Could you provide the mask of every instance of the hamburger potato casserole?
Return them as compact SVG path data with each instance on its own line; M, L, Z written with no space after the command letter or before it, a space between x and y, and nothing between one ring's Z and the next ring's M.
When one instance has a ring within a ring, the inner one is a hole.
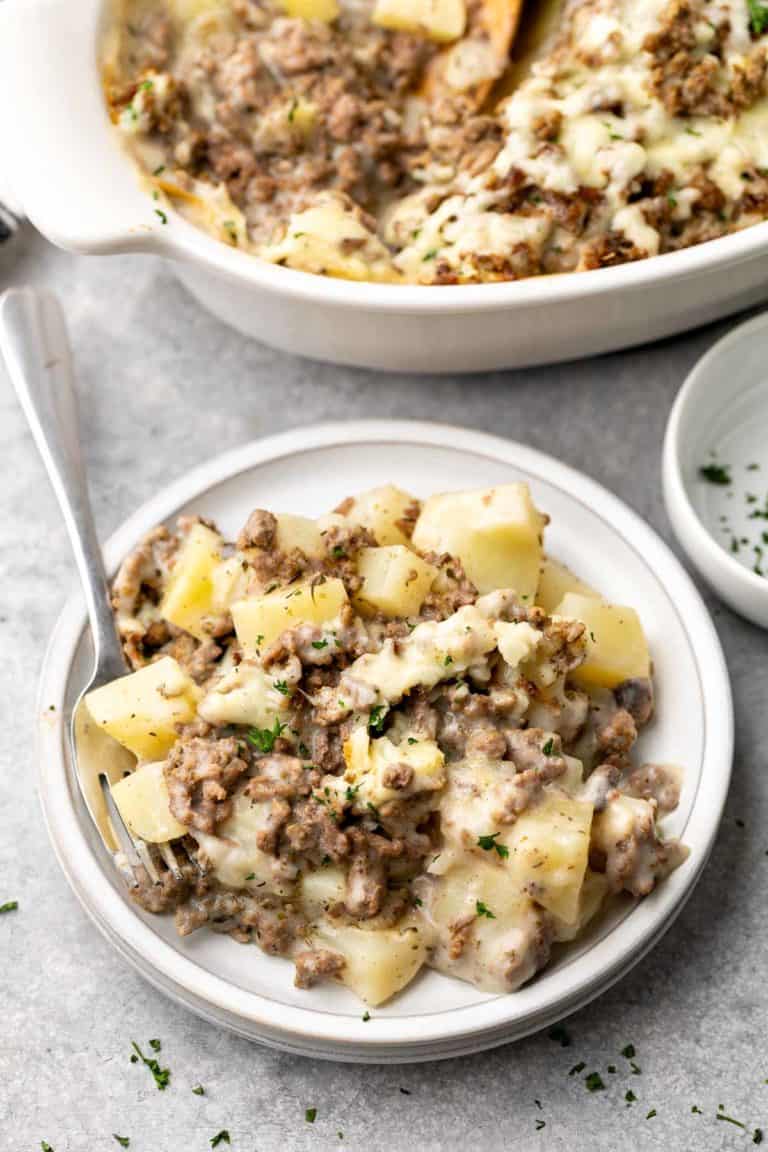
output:
M653 713L652 664L640 619L632 607L609 603L542 550L546 517L535 508L526 485L510 484L484 490L434 495L422 503L391 484L350 498L319 521L256 509L231 544L208 521L184 516L173 531L158 526L124 561L113 584L113 608L132 672L87 696L90 719L136 756L136 768L112 786L114 801L132 834L152 847L153 875L145 870L133 896L150 913L174 912L182 936L205 926L294 961L296 985L305 989L324 979L340 980L369 1005L381 1004L409 984L424 964L489 991L513 991L546 964L555 946L578 937L611 896L643 897L685 857L685 848L659 832L658 821L678 804L680 780L676 768L633 761L633 744ZM173 871L162 854L169 841L184 863Z
M768 216L768 103L766 95L767 4L758 0L567 0L550 15L551 32L522 76L507 64L519 11L519 0L120 0L103 49L102 62L109 109L117 128L137 158L163 221L170 205L223 242L290 268L351 279L424 284L474 283L598 268L682 248L752 225Z

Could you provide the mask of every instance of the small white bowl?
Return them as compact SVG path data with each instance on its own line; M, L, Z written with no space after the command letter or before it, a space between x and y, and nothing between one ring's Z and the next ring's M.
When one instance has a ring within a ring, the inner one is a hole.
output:
M662 475L666 509L677 537L701 576L732 609L763 627L768 627L768 312L735 328L704 356L689 375L676 400L669 418L663 452Z

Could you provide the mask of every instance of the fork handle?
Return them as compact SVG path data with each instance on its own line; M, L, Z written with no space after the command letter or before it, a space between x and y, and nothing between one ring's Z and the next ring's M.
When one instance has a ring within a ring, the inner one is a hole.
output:
M0 299L0 349L11 381L26 417L59 504L74 553L86 600L93 638L96 678L104 681L125 674L126 668L110 604L109 588L90 503L80 442L77 402L71 353L64 318L59 302L53 294L26 287L7 290Z

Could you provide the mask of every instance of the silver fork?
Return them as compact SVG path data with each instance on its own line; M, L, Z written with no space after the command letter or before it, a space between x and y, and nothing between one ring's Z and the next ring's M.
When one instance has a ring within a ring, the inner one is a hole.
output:
M120 815L109 787L134 766L134 757L91 721L84 699L87 692L129 672L111 609L109 588L90 503L81 448L72 358L62 310L55 295L30 288L10 289L0 299L0 351L55 493L71 543L86 600L94 651L93 671L74 705L69 728L70 750L80 789L92 818L121 875L132 888L139 886L142 866L154 884L159 882L159 874L148 844L131 833ZM155 846L168 868L179 879L182 875L181 867L170 843Z

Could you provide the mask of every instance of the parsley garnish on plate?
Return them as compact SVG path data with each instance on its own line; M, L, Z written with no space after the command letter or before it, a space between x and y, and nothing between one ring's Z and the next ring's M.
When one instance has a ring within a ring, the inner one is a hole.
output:
M139 1048L134 1040L131 1043L135 1053L131 1056L131 1062L135 1063L140 1061L149 1069L153 1076L158 1090L162 1091L166 1089L169 1083L171 1074L169 1068L162 1068L156 1059L146 1057Z
M729 466L715 463L710 463L699 468L698 471L700 478L712 484L720 486L726 486L731 484L731 478Z
M492 911L487 906L484 902L477 900L476 903L476 910L478 917L483 917L491 919L495 919L496 918Z
M477 846L486 851L490 851L495 850L499 857L503 859L509 857L509 850L507 846L496 842L500 833L498 832L492 834L480 835L477 841Z
M285 727L280 721L276 718L272 729L267 729L251 728L247 734L247 740L262 753L267 754L273 751L275 742L280 736Z
M308 1123L314 1123L317 1115L317 1109L314 1107L310 1107L305 1110L305 1121Z
M121 1136L113 1132L113 1137L120 1146L127 1149L130 1145L130 1138L126 1136Z
M387 706L383 705L375 705L370 711L368 725L368 731L371 736L379 736L383 733L384 725L388 709Z
M747 7L749 15L749 27L754 36L759 37L768 29L768 5L759 0L747 0Z
M3 903L0 907L0 914L6 913L14 911L18 909L18 901L14 900Z
M220 1144L224 1144L231 1145L229 1130L223 1129L210 1139L210 1144L212 1148L216 1148Z

